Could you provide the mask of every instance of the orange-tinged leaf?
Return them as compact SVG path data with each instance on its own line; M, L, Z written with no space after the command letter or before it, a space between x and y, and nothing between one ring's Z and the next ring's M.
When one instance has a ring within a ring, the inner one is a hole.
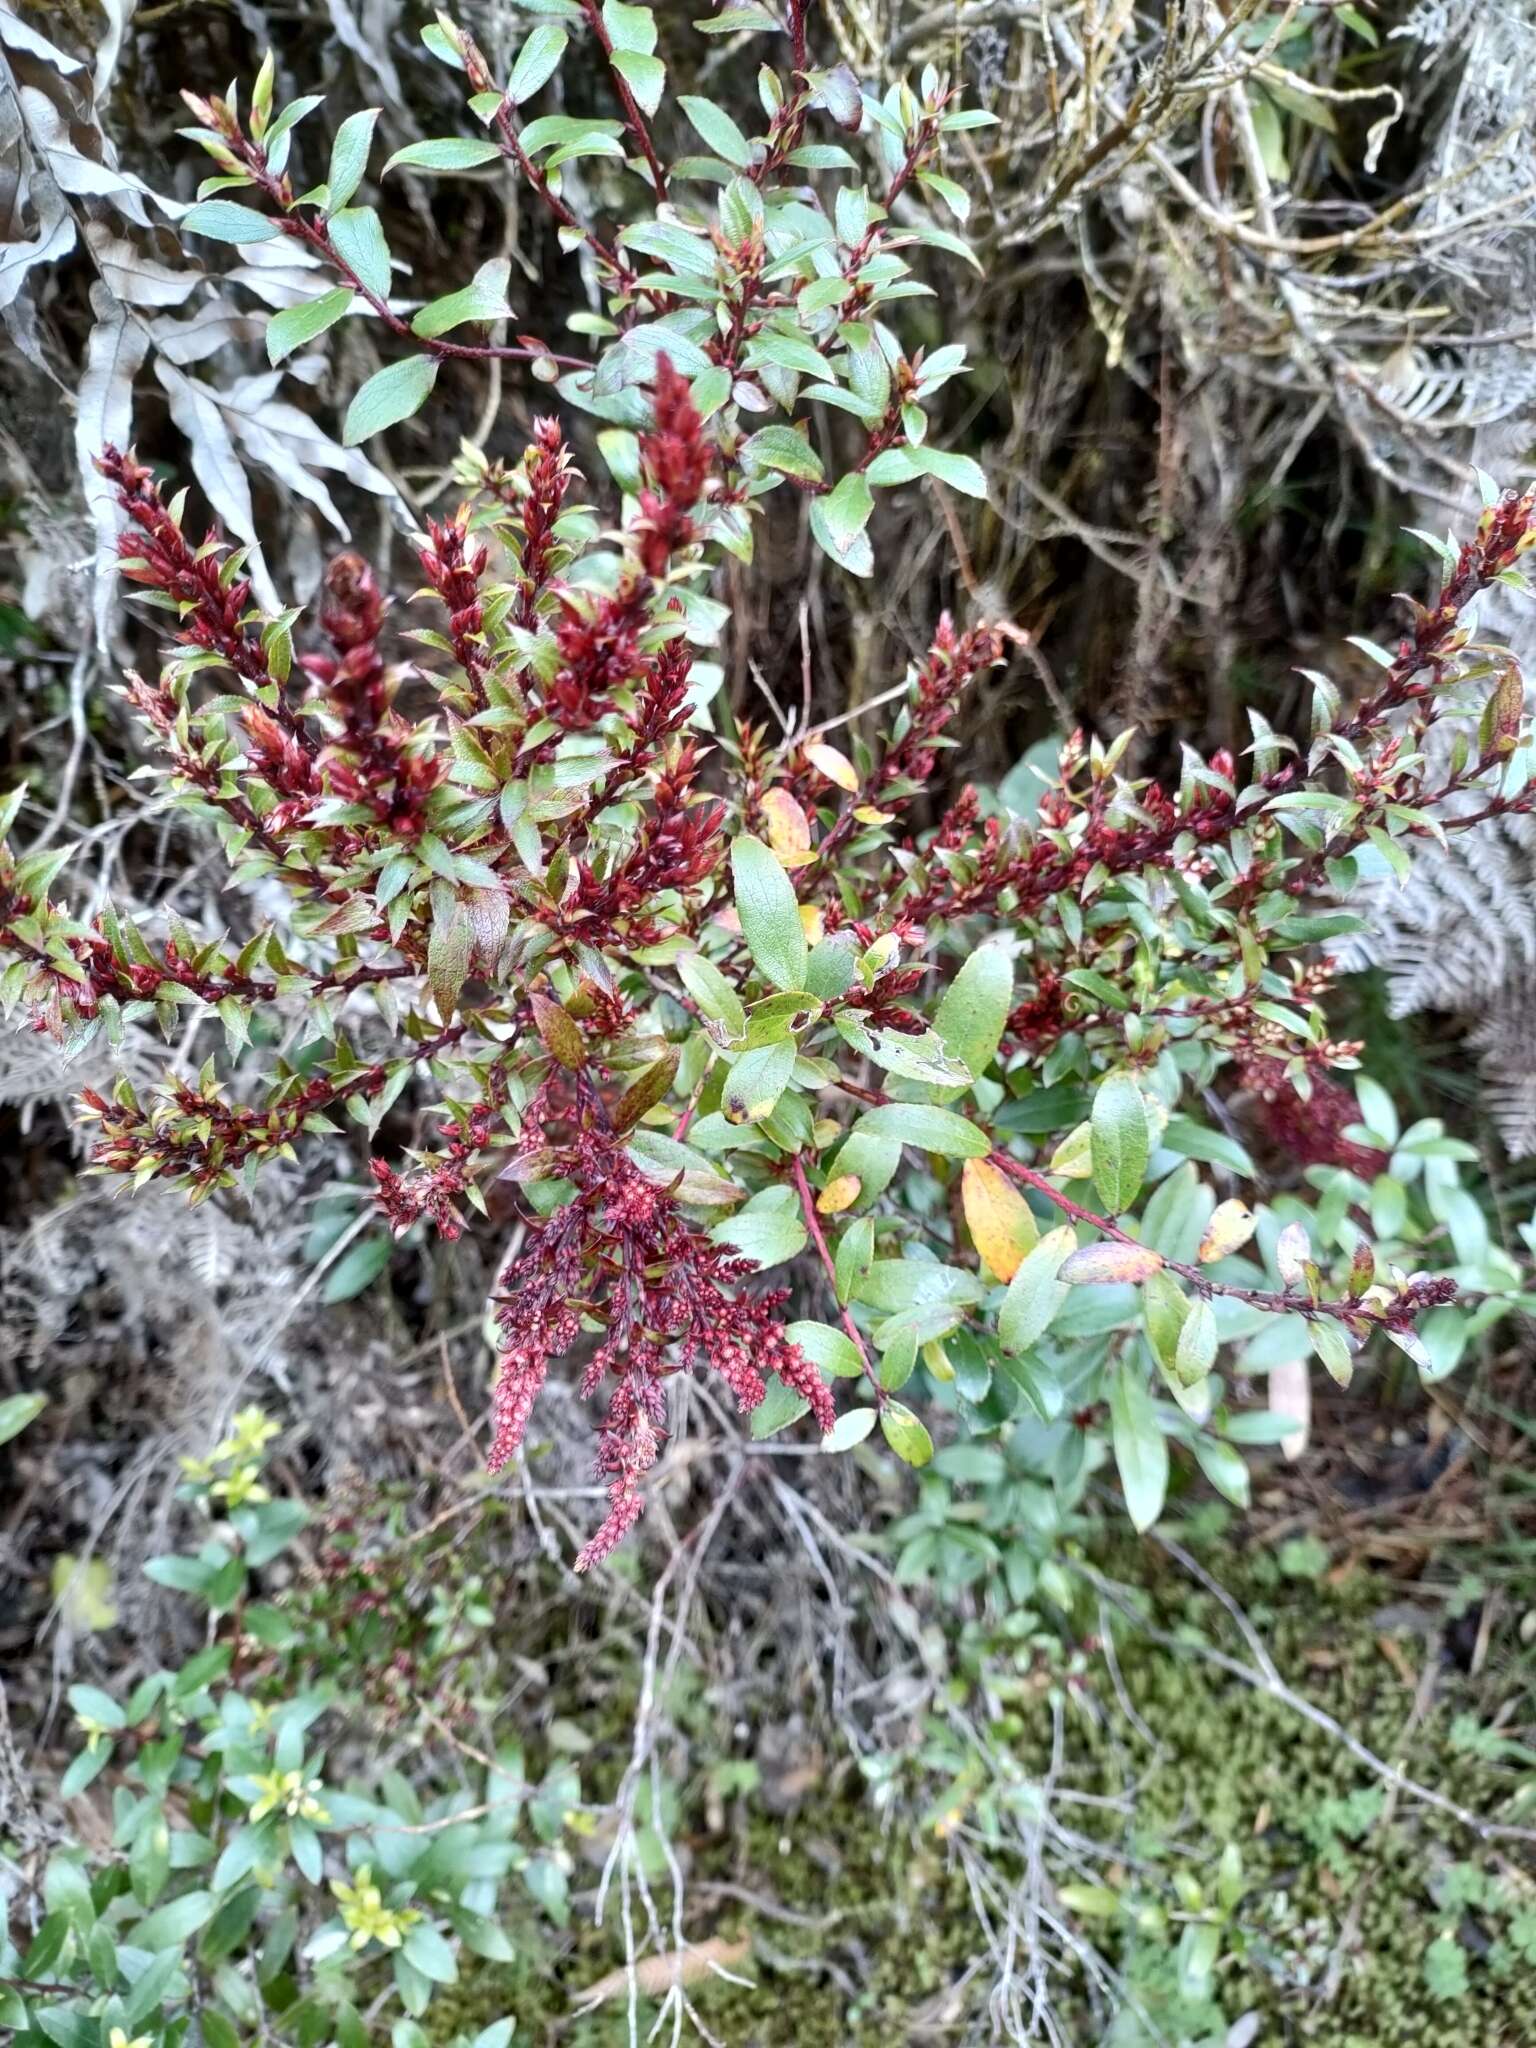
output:
M990 1272L1002 1283L1011 1281L1021 1262L1039 1239L1039 1227L1030 1207L1001 1170L984 1159L966 1159L962 1172L962 1199L966 1223L978 1252Z
M850 793L856 793L859 786L858 775L851 761L837 749L823 742L812 742L804 748L805 757L826 780Z
M818 1197L816 1207L820 1214L832 1215L841 1213L850 1207L858 1198L862 1185L860 1177L853 1174L841 1174L829 1181Z
M1197 1251L1200 1263L1211 1263L1231 1255L1247 1243L1256 1229L1257 1219L1246 1203L1235 1198L1220 1203L1213 1212Z
M1147 1246L1104 1240L1078 1249L1069 1256L1060 1268L1058 1277L1061 1282L1075 1285L1140 1283L1163 1268L1164 1262L1161 1254Z
M774 788L766 791L762 799L762 807L767 823L768 841L774 853L787 865L800 862L809 851L811 843L810 825L802 808L787 790Z

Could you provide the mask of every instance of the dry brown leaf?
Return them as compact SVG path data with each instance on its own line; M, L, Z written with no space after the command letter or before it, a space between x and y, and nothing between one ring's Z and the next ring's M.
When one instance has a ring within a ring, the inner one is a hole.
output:
M751 1946L749 1938L734 1940L716 1937L680 1949L646 1957L636 1962L634 1974L641 1995L655 2002L676 1985L687 1987L716 1972L731 1969L747 1959ZM584 2015L606 2001L629 1990L630 1972L620 1967L595 1982L578 1995L578 2006Z

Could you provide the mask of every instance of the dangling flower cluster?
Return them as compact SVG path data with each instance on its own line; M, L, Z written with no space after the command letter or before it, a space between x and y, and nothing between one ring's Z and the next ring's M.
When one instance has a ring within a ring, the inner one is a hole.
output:
M1260 1121L1271 1141L1287 1159L1299 1165L1325 1165L1345 1168L1368 1181L1384 1170L1386 1155L1346 1135L1349 1127L1358 1125L1361 1116L1353 1093L1331 1077L1322 1061L1308 1068L1306 1093L1297 1088L1287 1061L1275 1052L1257 1051L1238 1062L1239 1084L1256 1098Z
M599 1434L598 1470L609 1482L609 1515L575 1562L582 1571L609 1555L643 1512L642 1483L665 1437L667 1381L700 1362L721 1376L744 1411L759 1405L773 1376L806 1401L824 1434L836 1419L830 1394L816 1367L787 1336L777 1316L788 1290L750 1296L741 1290L753 1264L713 1243L684 1217L670 1193L646 1179L625 1152L596 1089L584 1075L576 1075L569 1104L559 1101L550 1082L531 1098L524 1120L524 1150L543 1175L554 1173L574 1184L575 1196L547 1219L530 1223L528 1241L500 1275L497 1297L504 1347L499 1362L490 1470L499 1471L519 1448L550 1363L576 1340L583 1318L606 1331L580 1379L581 1395L592 1396L610 1374L615 1382ZM566 1142L549 1149L545 1132L563 1125L571 1132Z
M416 1170L402 1176L376 1156L368 1162L376 1185L376 1200L396 1236L402 1235L424 1214L446 1241L461 1237L465 1221L455 1202L462 1197L483 1211L483 1199L472 1176L475 1164L488 1148L506 1097L505 1070L496 1067L488 1077L486 1099L438 1129L445 1145L443 1154L412 1154L420 1162Z

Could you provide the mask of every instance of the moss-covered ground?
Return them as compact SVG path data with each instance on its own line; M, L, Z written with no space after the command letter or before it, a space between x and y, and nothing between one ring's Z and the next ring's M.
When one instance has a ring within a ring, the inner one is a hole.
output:
M1152 1644L1132 1625L1116 1632L1119 1692L1101 1655L1067 1704L1064 1785L1119 1803L1070 1808L1070 1826L1103 1842L1099 1886L1079 1924L1121 1981L1118 1995L1094 2002L1083 1979L1059 1983L1055 2013L1068 2039L1092 2048L1240 2039L1260 2045L1312 2041L1334 2048L1513 2048L1536 2042L1536 1869L1529 1846L1509 1837L1481 1838L1451 1816L1391 1790L1329 1731L1199 1657L1198 1643L1243 1651L1216 1599L1146 1551L1103 1561L1122 1581L1137 1576L1148 1622L1191 1643L1188 1655ZM688 1873L687 1937L751 1941L738 1970L755 1988L708 1980L691 1987L701 2017L729 2048L839 2048L927 2039L986 2041L988 1972L967 1885L944 1833L917 1820L943 1788L914 1771L901 1781L911 1795L881 1813L854 1771L833 1767L797 1808L775 1817L756 1799L707 1798L708 1758L678 1791L675 1839ZM1285 1681L1371 1748L1467 1809L1504 1820L1536 1821L1536 1764L1495 1727L1518 1679L1468 1675L1437 1648L1431 1618L1369 1572L1331 1573L1303 1550L1289 1577L1264 1556L1237 1567L1223 1555L1223 1578L1260 1630ZM601 2048L630 2039L624 1996L583 2015L580 1996L623 1957L613 1909L607 1926L522 1936L514 1964L481 1967L431 2008L434 2039L515 2013L519 2042ZM1009 1734L1015 1760L1031 1775L1047 1766L1051 1721L1044 1693ZM1208 1915L1221 1917L1219 1952L1204 1979L1178 1964L1182 1929ZM640 1999L642 2040L656 2010Z

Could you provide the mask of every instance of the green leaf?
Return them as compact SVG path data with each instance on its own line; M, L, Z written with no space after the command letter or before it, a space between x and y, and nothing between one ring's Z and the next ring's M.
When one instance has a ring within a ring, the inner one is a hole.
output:
M980 464L965 455L925 446L913 451L920 469L937 480L966 495L982 500L987 499L987 478Z
M1209 1374L1214 1364L1218 1345L1218 1332L1213 1310L1208 1300L1196 1299L1191 1302L1176 1344L1173 1368L1175 1378L1186 1388L1193 1386Z
M200 1595L212 1575L212 1568L195 1558L174 1554L167 1554L147 1560L143 1567L144 1575L153 1582L174 1590Z
M416 414L435 384L439 364L430 356L412 356L388 366L371 376L355 395L345 417L342 440L346 446L354 446L389 427Z
M278 222L247 207L228 200L214 198L192 206L180 221L180 231L195 233L217 241L238 245L252 244L274 239L284 231Z
M762 1270L798 1256L807 1243L807 1231L796 1207L757 1205L758 1197L738 1214L714 1226L709 1233L712 1242L734 1247Z
M834 1259L835 1289L839 1303L845 1305L854 1295L872 1268L875 1244L873 1220L864 1216L851 1224L840 1240Z
M1175 1277L1166 1271L1158 1271L1145 1282L1142 1305L1145 1329L1155 1360L1170 1378L1174 1379L1179 1340L1190 1309L1190 1303Z
M1013 1001L1013 969L1003 944L984 944L968 957L940 1001L933 1024L948 1053L966 1067L974 1080L980 1079L998 1049Z
M114 1752L112 1745L103 1742L77 1753L59 1781L59 1796L67 1800L73 1798L89 1786L113 1758ZM0 2027L6 2023L0 2013Z
M754 1440L760 1441L788 1426L809 1412L809 1402L780 1380L772 1379L768 1383L763 1400L751 1411L750 1433Z
M785 990L803 989L809 952L795 891L783 866L765 844L751 835L741 835L731 845L735 902L744 937L756 967L773 986Z
M629 4L629 0L604 0L601 18L614 52L649 53L656 48L657 32L654 16L650 6Z
M112 1696L99 1688L86 1684L76 1684L69 1687L67 1695L70 1705L78 1716L108 1730L119 1730L127 1725L123 1708Z
M412 332L425 339L435 338L462 324L473 322L488 324L510 316L511 309L507 302L510 267L508 259L492 259L480 267L469 284L422 307L411 320Z
M919 451L909 446L897 446L882 451L868 466L864 473L869 483L876 487L891 487L911 481L925 473L919 461Z
M491 2023L477 2032L469 2043L469 2048L509 2048L515 2029L515 2018L507 2017Z
M832 492L813 501L811 512L812 534L831 558L854 574L864 576L872 574L873 554L864 530L873 508L873 495L867 479L857 471L844 476Z
M412 1928L405 1938L403 1952L412 1965L433 1982L446 1984L455 1982L458 1976L457 1963L451 1946L440 1932L428 1924L422 1923Z
M973 1122L945 1108L922 1104L885 1104L866 1111L855 1126L855 1133L882 1138L948 1157L983 1158L991 1149L990 1140Z
M1122 1071L1108 1075L1095 1092L1091 1114L1091 1149L1093 1178L1100 1197L1111 1214L1121 1213L1132 1205L1141 1185L1150 1154L1146 1109L1139 1087L1130 1074Z
M1348 1340L1339 1324L1328 1318L1316 1318L1308 1321L1307 1332L1312 1348L1333 1379L1341 1386L1348 1386L1353 1374L1354 1359ZM1389 1332L1393 1337L1399 1333Z
M845 1333L828 1325L812 1321L797 1321L786 1326L785 1334L819 1369L836 1377L859 1377L864 1368L857 1348Z
M199 1890L187 1893L161 1907L136 1925L133 1930L133 1945L142 1949L155 1950L179 1947L211 1920L219 1902L212 1891Z
M1077 1244L1072 1226L1063 1225L1045 1234L1025 1257L1012 1278L999 1315L998 1334L1003 1350L1013 1353L1028 1352L1039 1342L1067 1298L1071 1288L1057 1281L1058 1272Z
M333 246L362 285L378 299L388 299L391 282L390 255L378 215L370 208L350 208L336 214L329 222L328 229Z
M742 464L750 475L764 469L819 482L823 473L820 458L810 444L807 436L788 425L779 424L763 428L748 439L740 451Z
M391 1240L386 1236L371 1236L358 1240L326 1275L321 1297L325 1304L332 1305L352 1299L364 1291L388 1266L391 1254Z
M507 89L512 102L519 105L534 95L550 79L560 62L568 42L566 31L556 23L544 22L535 26L523 45L513 66Z
M338 128L332 149L326 183L327 189L326 214L334 213L347 206L360 185L366 169L379 109L367 109L348 117Z
M735 1123L757 1123L770 1116L792 1075L797 1052L793 1039L785 1039L745 1052L733 1065L726 1079L722 1095L722 1107L727 1118Z
M459 172L475 168L495 160L501 153L497 144L487 138L459 138L455 137L423 141L406 146L393 154L384 166L384 175L398 167L444 173Z
M0 1401L0 1445L8 1442L31 1424L48 1404L47 1396L40 1393L12 1395Z
M661 59L647 53L615 49L611 58L614 71L625 81L637 103L647 115L655 115L665 89L667 71Z
M1144 1382L1124 1365L1114 1374L1110 1390L1111 1431L1114 1453L1131 1521L1139 1533L1147 1531L1159 1517L1165 1498L1170 1465L1167 1442L1158 1426L1153 1404Z
M1250 1477L1247 1464L1235 1448L1201 1433L1193 1437L1191 1446L1197 1461L1209 1482L1226 1498L1242 1509L1248 1508L1250 1497Z
M902 1461L914 1467L924 1466L932 1459L933 1447L929 1433L919 1418L900 1402L888 1401L880 1411L880 1425L887 1444Z
M354 296L352 288L343 285L325 293L316 299L279 312L269 321L266 334L266 347L270 363L276 366L295 350L322 334L348 311Z
M738 170L748 170L752 161L752 146L733 119L712 101L692 95L680 95L677 103L708 149L717 157Z
M173 1979L181 1969L182 1960L179 1954L173 1951L158 1956L138 1974L124 2002L123 2017L130 2033L135 2032L161 2002ZM134 1946L139 1944L139 1930L134 1930Z
M821 1448L825 1453L835 1454L850 1450L870 1436L876 1422L876 1410L872 1407L847 1409L838 1416L833 1429L822 1438Z
M214 1964L232 1954L244 1941L254 1923L256 1912L264 1896L263 1887L251 1884L235 1892L223 1903L205 1931L198 1947L199 1960Z
M677 975L704 1016L724 1025L731 1037L738 1039L744 1036L747 1028L745 1009L738 994L715 964L702 954L682 954L674 964Z

